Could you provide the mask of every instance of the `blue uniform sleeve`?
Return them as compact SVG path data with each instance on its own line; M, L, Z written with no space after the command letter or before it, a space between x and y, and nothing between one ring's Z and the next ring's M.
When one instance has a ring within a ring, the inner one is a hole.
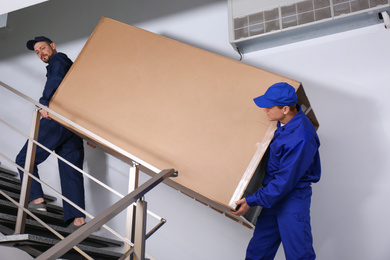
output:
M310 168L317 150L317 146L308 140L300 139L294 146L284 150L280 160L279 168L275 172L271 173L272 178L264 188L260 188L257 192L247 197L246 200L249 206L261 206L266 208L270 208L280 201L291 191L299 185L297 185ZM300 183L302 187L311 185L310 181L305 183Z
M64 58L64 55L57 54L53 56L52 57L49 64L47 68L47 79L43 92L42 96L39 100L39 102L43 105L48 106L49 102L60 84L68 71L72 64L66 59L66 55Z

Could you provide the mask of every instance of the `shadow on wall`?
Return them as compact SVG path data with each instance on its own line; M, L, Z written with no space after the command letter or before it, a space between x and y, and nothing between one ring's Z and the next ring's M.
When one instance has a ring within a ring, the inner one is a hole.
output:
M85 141L84 145L85 153L85 160L84 162L87 167L85 167L88 173L93 177L105 184L109 184L108 167L108 159L106 153L100 149L96 148L91 148ZM93 195L86 192L85 196L87 209L88 212L94 212L95 215L96 212L100 212L102 208L107 207L113 203L110 196L108 196L108 192L103 187L91 180L87 177L84 177L85 189L87 191L92 191Z
M0 30L0 49L7 49L7 52L0 52L0 59L5 59L26 52L25 44L28 39L40 35L45 35L51 38L58 44L65 43L90 36L102 16L114 19L129 24L133 24L168 16L205 5L220 2L224 2L227 0L199 0L195 1L187 0L167 0L163 1L155 0L144 1L128 0L118 0L114 1L98 0L83 1L73 0L64 1L60 0L53 0L13 12L8 15L7 28ZM107 41L112 41L115 45L115 39L107 39ZM13 48L9 48L12 44Z
M313 185L312 213L313 233L315 237L315 243L319 259L346 259L360 251L365 252L370 242L369 240L362 248L361 243L364 236L364 232L368 227L362 216L364 205L371 198L379 195L377 187L387 173L388 161L388 149L390 142L383 126L383 120L378 113L380 106L376 100L352 93L334 91L325 87L321 91L317 89L317 93L321 93L321 97L314 106L321 108L317 114L320 123L320 127L318 132L321 142L322 178L318 184Z

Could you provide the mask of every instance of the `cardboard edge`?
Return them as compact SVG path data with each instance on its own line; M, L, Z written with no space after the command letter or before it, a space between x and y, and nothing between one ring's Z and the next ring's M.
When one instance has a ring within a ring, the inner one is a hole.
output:
M174 179L168 178L163 181L163 183L176 190L187 196L196 200L197 201L221 214L223 214L238 223L248 228L254 228L254 225L243 217L236 216L230 212L232 209L210 199L174 181ZM150 176L154 176L155 173L142 165L138 165L140 171Z
M237 206L235 202L241 199L252 177L256 170L256 169L264 155L272 139L274 132L276 129L276 123L272 123L269 127L262 141L256 144L257 149L241 179L228 205L234 210L235 210Z

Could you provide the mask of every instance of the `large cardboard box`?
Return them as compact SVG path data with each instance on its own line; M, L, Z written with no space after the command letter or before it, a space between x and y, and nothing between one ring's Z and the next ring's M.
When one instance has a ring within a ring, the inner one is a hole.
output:
M304 109L308 111L314 125L318 128L318 123L308 101L300 82L253 67L161 36L141 29L106 18L102 18L55 94L49 106L53 110L73 121L131 154L143 161L140 169L151 174L167 168L173 168L178 171L178 177L167 181L168 185L222 212L226 213L235 208L234 202L241 198L273 135L275 124L268 121L264 112L254 104L253 98L264 93L269 86L277 82L287 82L296 88L300 103L304 103ZM116 152L100 142L100 147L130 163L132 159L121 153ZM99 143L94 137L80 133L86 139ZM56 120L74 130L71 126L57 118Z

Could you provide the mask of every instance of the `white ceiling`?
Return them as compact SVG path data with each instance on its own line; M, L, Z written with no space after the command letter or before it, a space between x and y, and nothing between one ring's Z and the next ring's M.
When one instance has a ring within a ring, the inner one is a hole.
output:
M49 0L0 0L0 15L6 14L10 12L24 8L30 6L43 2L47 1Z

